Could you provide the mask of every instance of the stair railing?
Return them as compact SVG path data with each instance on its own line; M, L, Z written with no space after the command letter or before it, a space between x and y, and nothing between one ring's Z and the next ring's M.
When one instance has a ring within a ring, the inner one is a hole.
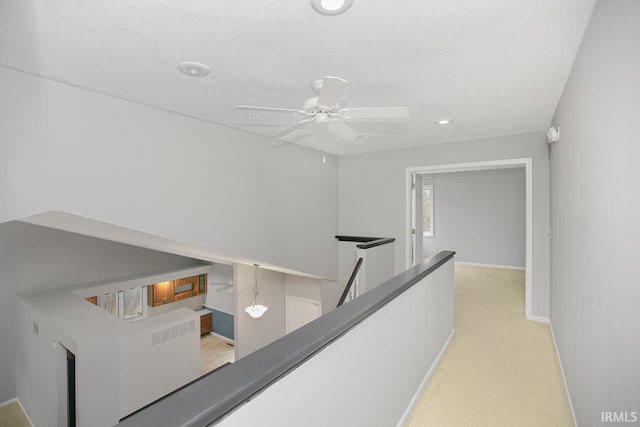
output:
M337 307L340 307L345 302L346 298L350 291L353 284L354 283L358 273L363 261L361 256L357 261L353 271L338 302Z

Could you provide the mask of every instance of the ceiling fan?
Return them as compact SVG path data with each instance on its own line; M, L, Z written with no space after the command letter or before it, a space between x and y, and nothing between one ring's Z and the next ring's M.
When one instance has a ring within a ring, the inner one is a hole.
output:
M278 113L292 113L302 116L301 120L283 129L271 136L275 138L285 137L297 130L310 131L308 135L313 134L318 130L330 131L343 140L350 142L355 140L361 136L349 123L384 123L404 121L409 117L410 111L409 107L377 107L341 108L340 100L349 82L339 77L327 76L321 79L314 80L311 85L317 95L304 101L302 109L296 109L242 105L235 106L234 109ZM377 132L364 132L369 134Z

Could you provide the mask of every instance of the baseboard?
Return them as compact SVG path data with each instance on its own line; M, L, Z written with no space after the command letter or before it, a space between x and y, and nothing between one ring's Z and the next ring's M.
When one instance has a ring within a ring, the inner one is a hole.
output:
M455 333L455 330L452 331L426 374L422 380L419 386L413 396L408 405L397 424L396 427L400 427L404 426L412 412L414 407L421 395L429 380L435 371L439 364L449 344Z
M557 344L554 333L552 324L549 322L551 334L556 355L558 363L560 369L565 391L566 396L570 410L571 414L572 420L574 427L578 427L578 425L571 397L566 379L565 374L562 363L560 357Z
M496 268L501 269L516 270L525 271L525 267L512 266L502 265L487 264L481 263L475 263L459 261L457 261L454 263L461 265L473 266L489 268Z
M3 407L8 405L19 400L16 398L12 399L10 399L4 402L0 402L0 407Z
M35 427L27 412L23 406L18 398L14 398L7 401L3 402L0 403L0 407L3 407L8 405L14 402L17 402L21 409L31 426L31 427Z
M210 334L230 344L235 344L234 340L219 334L212 331L211 330Z
M527 320L543 323L550 324L550 319L547 317L538 316L534 315L529 315L531 316L527 316Z

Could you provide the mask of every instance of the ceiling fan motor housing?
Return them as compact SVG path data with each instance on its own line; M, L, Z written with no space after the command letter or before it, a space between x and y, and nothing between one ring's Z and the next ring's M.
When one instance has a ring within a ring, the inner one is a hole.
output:
M303 104L303 108L305 111L312 112L317 109L318 105L318 96L314 96L305 100Z

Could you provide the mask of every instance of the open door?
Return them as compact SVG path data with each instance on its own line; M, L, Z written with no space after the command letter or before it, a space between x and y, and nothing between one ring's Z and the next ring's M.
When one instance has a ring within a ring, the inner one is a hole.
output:
M412 265L417 265L423 261L423 206L422 175L413 172L412 177L412 226L411 235L413 244L412 247Z

